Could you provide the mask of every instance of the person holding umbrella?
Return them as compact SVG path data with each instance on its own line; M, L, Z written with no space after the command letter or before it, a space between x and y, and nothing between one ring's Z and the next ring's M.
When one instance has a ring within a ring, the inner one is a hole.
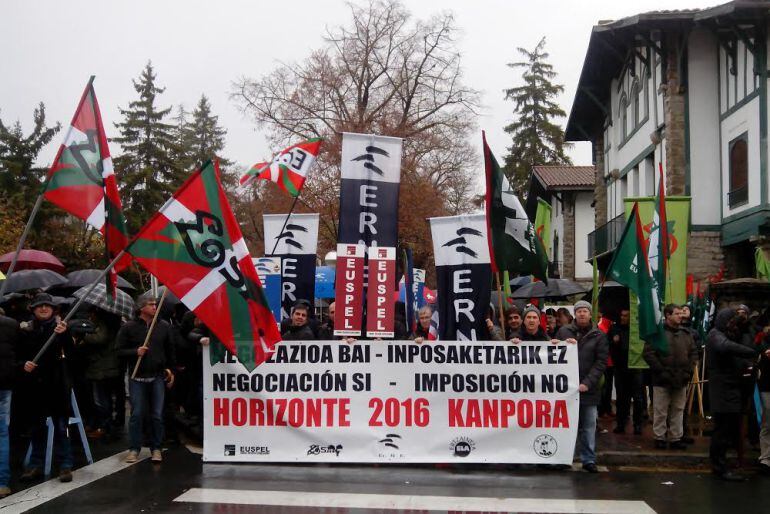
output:
M21 481L30 481L42 476L42 466L46 450L47 438L46 417L51 417L54 429L54 444L59 462L59 479L63 482L72 482L72 472L73 460L68 430L71 405L72 383L66 358L73 348L73 340L69 333L67 325L55 312L55 303L50 294L38 293L29 304L34 317L31 322L22 324L22 342L18 347L17 352L24 371L19 389L24 391L28 399L32 424L32 449L28 467L20 477ZM56 334L51 345L42 355L37 363L32 360L52 334Z
M129 370L137 370L134 376L130 377L129 386L131 409L129 424L129 451L125 460L129 463L136 462L142 445L143 433L143 424L146 414L150 413L151 425L150 449L152 462L158 463L162 461L161 446L163 438L163 410L165 395L165 388L173 385L174 375L171 371L175 362L175 354L174 333L170 324L156 317L158 302L152 295L144 294L137 299L138 319L126 323L118 332L116 346L117 355L126 359L129 364Z

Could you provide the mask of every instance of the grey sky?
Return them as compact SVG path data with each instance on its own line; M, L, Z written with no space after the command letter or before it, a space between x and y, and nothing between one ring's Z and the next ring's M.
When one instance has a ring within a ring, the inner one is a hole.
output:
M222 1L163 0L102 1L66 0L4 0L0 5L0 45L4 50L0 66L0 116L7 124L19 119L26 131L30 129L33 108L43 100L50 122L61 121L66 128L90 74L96 75L95 88L109 137L117 135L113 122L120 120L118 107L124 108L137 97L131 82L151 58L161 86L166 87L159 106L183 104L191 110L202 93L206 93L228 134L225 155L245 166L270 156L271 150L250 121L244 118L228 97L231 82L240 76L258 77L274 68L277 62L299 61L322 44L325 27L348 23L349 9L343 0ZM462 34L459 45L463 58L466 83L482 92L484 107L477 124L486 131L492 150L501 159L510 140L502 129L511 119L512 103L503 101L502 89L517 84L519 72L505 65L518 59L515 47L533 48L544 34L550 59L566 89L559 102L569 112L592 27L598 20L619 18L650 10L708 7L715 3L689 0L581 0L474 0L404 0L415 17L424 18L443 10L453 11ZM576 164L591 164L590 148L583 142L570 152ZM62 138L58 137L42 151L39 164L46 165L53 159Z

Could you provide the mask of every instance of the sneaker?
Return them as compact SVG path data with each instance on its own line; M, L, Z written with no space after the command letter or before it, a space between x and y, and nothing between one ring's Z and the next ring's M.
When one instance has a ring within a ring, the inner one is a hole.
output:
M125 459L126 464L127 463L133 463L137 462L138 458L138 452L133 450L130 450L127 455Z
M0 489L0 498L4 498L10 495L12 492L10 488L6 486L1 486Z
M681 441L676 441L669 443L669 448L673 450L685 450L687 449L687 445L680 440Z
M655 440L654 447L657 449L665 449L667 448L667 444L666 441L660 440Z
M159 463L163 461L162 456L161 450L157 449L151 451L151 461L155 463Z
M72 481L73 477L72 473L70 469L62 469L59 474L59 478L60 482L67 483Z
M594 463L586 463L582 465L582 469L590 473L598 473L598 469L596 464Z
M39 468L28 468L20 477L20 481L32 481L42 476L42 470Z

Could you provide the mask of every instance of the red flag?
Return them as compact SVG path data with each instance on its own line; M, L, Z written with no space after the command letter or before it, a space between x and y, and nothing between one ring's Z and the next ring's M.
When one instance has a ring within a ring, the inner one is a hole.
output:
M659 162L660 178L658 192L656 199L655 212L655 216L658 227L658 236L657 263L656 278L658 282L658 289L661 303L665 302L665 297L667 274L670 255L670 249L665 196L665 178L662 166Z
M84 221L103 234L109 261L117 255L128 245L128 236L110 154L98 104L91 78L84 91L64 140L48 173L44 198ZM131 261L130 255L125 255L113 269L110 280L113 291L117 281L117 272L127 267Z
M267 359L281 338L275 320L269 307L248 249L221 185L218 164L210 161L193 174L140 231L128 249L136 261L154 275L178 297L219 339L225 346L250 371Z
M308 173L318 154L323 140L319 138L307 140L284 149L275 156L271 162L261 162L254 165L240 178L240 186L245 187L256 179L270 180L292 196L296 198L300 193Z

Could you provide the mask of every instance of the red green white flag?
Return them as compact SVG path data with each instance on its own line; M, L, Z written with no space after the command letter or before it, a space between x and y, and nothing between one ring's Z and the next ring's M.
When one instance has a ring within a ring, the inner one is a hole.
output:
M293 197L297 197L300 193L309 171L318 155L322 141L320 138L313 138L286 148L280 152L269 162L260 162L251 167L240 179L240 187L244 188L256 179L270 180L275 183L283 190Z
M93 76L84 91L64 140L48 173L43 194L45 199L58 206L101 232L104 237L109 260L118 255L126 246L129 240L110 154L99 108L92 82ZM114 268L116 273L131 264L130 255L125 255ZM113 273L111 283L116 284L117 276Z
M135 261L155 276L177 296L217 337L234 356L250 371L267 359L281 338L241 231L228 202L221 184L218 163L209 161L193 174L140 231L128 249Z

